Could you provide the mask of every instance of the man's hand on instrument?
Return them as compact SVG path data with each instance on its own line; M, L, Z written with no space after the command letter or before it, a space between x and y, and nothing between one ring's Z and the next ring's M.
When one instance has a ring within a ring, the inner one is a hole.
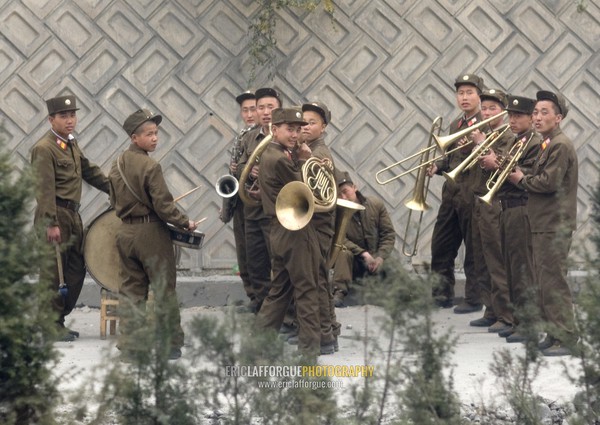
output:
M187 230L191 231L195 231L197 228L197 223L195 221L189 220Z
M460 150L461 152L466 153L470 152L473 148L473 144L471 140L465 136L458 141L458 145L461 149Z
M519 167L515 167L515 170L511 173L509 174L508 179L512 184L516 185L523 179L524 175L524 174Z
M253 185L251 188L247 189L247 194L252 198L260 201L261 200L261 196L260 194L261 192L259 187L257 186L259 185Z
M478 160L480 167L488 171L496 170L498 168L498 164L497 157L495 153L492 149L489 149L486 155L481 155Z
M55 242L60 243L61 243L61 236L60 227L58 226L51 226L47 228L47 241L51 243Z
M297 156L299 160L303 160L305 161L309 159L312 155L312 152L309 146L305 143L302 143L298 145L297 152Z
M254 165L251 170L250 172L250 176L252 180L256 180L258 178L259 170L259 165Z
M235 175L237 171L237 162L232 161L229 166L230 173L233 175Z
M474 143L479 144L483 142L486 138L486 135L478 129L471 132L471 141L472 139Z
M434 163L432 163L427 169L427 176L431 177L437 173L438 169L437 165Z

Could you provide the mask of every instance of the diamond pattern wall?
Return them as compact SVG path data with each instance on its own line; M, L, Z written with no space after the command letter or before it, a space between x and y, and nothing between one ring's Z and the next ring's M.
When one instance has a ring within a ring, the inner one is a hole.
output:
M327 137L338 167L349 170L365 193L384 198L396 225L399 250L409 214L403 203L411 197L416 175L412 174L382 187L374 181L376 171L424 147L433 118L443 116L445 128L457 114L452 83L463 72L478 72L490 87L498 87L512 93L533 96L537 89L559 90L569 99L572 109L562 128L573 140L580 158L579 224L577 238L584 241L590 234L589 184L598 181L600 150L597 139L600 113L600 0L587 0L584 12L577 12L575 2L566 0L516 2L512 1L424 0L338 0L332 18L320 9L312 13L291 9L278 11L276 71L271 81L266 67L258 71L254 87L247 87L249 65L248 28L260 6L253 0L0 0L0 90L2 137L19 170L28 164L30 148L47 129L44 99L71 92L79 97L78 137L88 156L106 171L129 142L120 125L128 114L140 107L148 107L164 115L160 144L153 156L160 161L174 196L202 184L202 188L180 203L193 218L208 217L201 226L206 235L204 249L182 253L181 267L229 267L236 262L231 228L217 220L221 201L212 187L219 176L226 173L230 144L240 126L235 96L245 89L272 85L280 90L287 105L310 100L321 100L331 108L333 117ZM428 260L432 227L440 200L441 178L431 180L428 202L434 208L425 214L418 258ZM109 206L105 195L86 187L82 217L87 224Z

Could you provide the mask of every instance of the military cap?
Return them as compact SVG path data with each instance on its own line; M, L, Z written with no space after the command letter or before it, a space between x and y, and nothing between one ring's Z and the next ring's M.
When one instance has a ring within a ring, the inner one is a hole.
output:
M331 118L331 114L329 110L326 105L320 102L313 102L307 103L302 105L302 112L309 111L313 111L319 114L322 118L325 124L329 124Z
M67 95L53 98L46 100L47 107L49 116L60 112L71 111L76 111L80 109L77 108L75 96L71 95Z
M250 91L246 91L236 97L236 101L240 106L246 100L252 99L256 99L256 97L254 93Z
M284 123L306 125L307 123L303 118L300 108L276 108L272 110L272 124L275 125Z
M507 106L507 97L505 93L501 90L497 89L483 89L480 95L480 101L489 100L495 101L503 105L505 109Z
M255 97L257 101L262 98L267 97L273 97L277 99L278 99L280 106L282 106L282 101L279 94L275 89L271 88L261 88L255 91Z
M481 92L484 88L484 83L482 78L474 74L465 74L460 76L456 79L454 84L457 90L460 86L465 85L471 85L477 88Z
M512 112L524 114L531 115L535 106L536 100L530 98L518 96L508 95L508 105L506 109L507 111Z
M567 116L568 110L568 104L565 98L561 94L548 91L538 91L536 94L537 101L545 100L549 100L557 105L561 114L563 118Z
M123 128L130 137L139 126L148 121L152 121L158 125L162 122L162 115L153 114L150 110L144 108L140 109L128 116L123 125Z
M335 176L338 187L344 184L348 184L352 185L354 184L348 172L339 170L336 169L335 174Z

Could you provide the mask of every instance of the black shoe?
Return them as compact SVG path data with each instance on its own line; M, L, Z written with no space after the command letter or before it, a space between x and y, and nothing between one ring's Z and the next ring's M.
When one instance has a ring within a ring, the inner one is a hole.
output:
M505 332L511 330L512 330L512 326L503 322L504 321L498 320L488 328L488 332L492 333L496 333ZM504 336L508 336L508 334Z
M454 305L452 300L450 299L441 300L443 299L437 299L436 301L435 299L435 304L437 307L446 309L447 308L452 308L453 306Z
M498 336L502 338L505 338L511 335L516 331L514 327L509 327L509 328L498 332Z
M56 341L61 342L73 342L76 338L73 331L73 334L69 329L64 327L64 325L62 325L58 324L57 326Z
M299 331L295 330L289 333L280 333L278 336L279 339L283 341L288 341L290 338L299 336L298 335L298 332Z
M527 342L528 338L524 335L519 333L520 332L514 332L514 333L506 337L506 342L511 343L523 343Z
M537 348L541 351L548 349L554 345L555 341L555 340L551 335L547 334L545 338L541 341L539 342Z
M182 352L180 348L172 348L169 354L169 360L174 360L178 359L182 356Z
M568 356L572 355L572 351L561 343L561 342L556 339L551 347L542 350L542 354L549 357L564 356Z
M282 334L297 333L297 327L295 326L284 323L280 328L279 333Z
M332 342L324 344L321 344L320 349L320 353L321 355L325 355L334 354L335 350L335 344L332 340Z
M345 297L343 293L339 291L337 291L336 293L335 291L333 298L335 307L338 308L345 308L346 306L344 302L344 299Z
M78 331L75 331L68 328L66 328L69 334L76 338L79 338L80 334Z
M489 327L493 325L496 321L496 319L495 319L483 317L478 319L470 321L468 325L475 327Z
M453 311L454 311L455 314L466 314L479 311L483 308L482 304L471 304L464 302L455 307Z

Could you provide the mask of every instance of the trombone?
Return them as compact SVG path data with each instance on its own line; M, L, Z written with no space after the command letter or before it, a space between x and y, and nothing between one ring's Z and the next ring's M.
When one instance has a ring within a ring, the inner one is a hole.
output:
M501 132L499 129L493 132L480 144L457 166L451 171L447 173L445 171L443 174L446 179L450 181L455 182L458 175L463 172L468 170L474 166L478 162L480 155L481 155L492 147L504 134L508 130L509 126L507 123L500 127L504 127Z
M430 130L428 144L427 148L423 150L421 159L418 169L415 187L413 191L413 197L404 204L409 209L402 247L402 253L408 257L414 257L417 253L418 244L422 220L424 211L431 208L426 202L426 198L428 194L430 178L427 176L427 172L423 165L425 163L432 163L429 159L429 155L432 151L431 147L435 148L434 141L434 137L439 134L442 124L442 117L437 116L433 122ZM416 232L414 237L414 241L410 250L407 242L409 230L411 227L411 220L413 211L419 211L419 218L416 227Z
M430 138L432 137L436 144L429 143L427 147L403 159L380 170L376 174L376 180L379 184L384 185L402 177L414 171L427 166L441 159L445 156L457 151L472 143L469 139L467 143L449 150L448 149L455 141L459 140L469 134L473 131L509 113L504 110L502 113L489 118L458 132L445 136L440 137L439 134L430 133ZM389 170L427 152L433 151L439 147L441 154L427 161L420 161L419 165L411 168L386 180L382 180L379 176Z
M513 145L507 154L503 158L498 167L488 179L486 185L489 192L485 195L478 198L490 206L491 205L493 197L504 183L528 147L531 140L532 140L534 134L533 131L528 140L524 142L521 140Z

